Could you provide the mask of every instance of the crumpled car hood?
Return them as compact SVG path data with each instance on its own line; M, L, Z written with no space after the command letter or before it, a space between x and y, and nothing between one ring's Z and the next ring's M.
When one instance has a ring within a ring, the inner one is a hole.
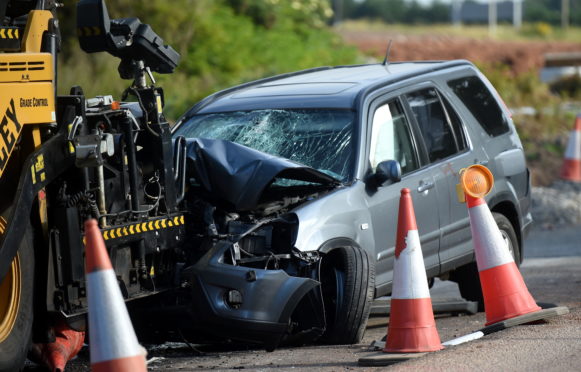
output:
M316 183L322 185L335 186L341 184L338 180L313 168L293 162L289 160L264 153L229 141L196 138L187 140L186 151L189 167L194 171L196 180L210 193L214 196L229 202L238 210L243 211L253 210L257 205L262 194L275 179L279 178Z

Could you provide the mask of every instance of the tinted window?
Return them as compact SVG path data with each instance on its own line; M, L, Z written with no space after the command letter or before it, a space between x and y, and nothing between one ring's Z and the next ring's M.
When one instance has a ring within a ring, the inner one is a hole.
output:
M496 136L508 132L509 128L506 118L503 113L497 102L490 91L478 77L473 76L463 78L449 81L448 84L488 134L492 136Z
M439 95L435 89L431 88L407 94L406 95L407 100L418 124L421 133L427 150L430 162L434 162L459 152L454 133L448 120L446 113L440 100Z
M387 160L396 160L400 163L403 175L418 168L418 163L412 140L408 123L400 103L397 101L392 101L378 107L373 115L370 160L373 170L381 162Z

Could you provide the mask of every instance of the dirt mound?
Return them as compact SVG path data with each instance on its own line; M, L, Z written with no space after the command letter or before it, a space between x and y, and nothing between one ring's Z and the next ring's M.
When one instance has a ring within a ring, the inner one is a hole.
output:
M389 34L371 31L342 31L341 34L348 43L355 45L361 50L374 56L379 60L383 58L386 48L387 40L393 40L393 44L390 57L390 61L423 60L436 60L465 59L475 62L493 63L498 62L503 63L510 67L513 73L517 74L535 69L540 69L544 64L544 54L548 53L581 51L581 43L564 42L479 40L442 35L433 35L411 36L396 34Z

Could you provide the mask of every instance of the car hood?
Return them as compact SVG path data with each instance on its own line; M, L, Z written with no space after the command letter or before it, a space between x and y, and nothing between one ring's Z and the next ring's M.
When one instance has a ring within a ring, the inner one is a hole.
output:
M209 193L232 204L237 210L246 211L256 208L263 193L277 178L309 182L320 185L332 187L340 185L339 181L328 175L310 167L282 158L261 152L229 141L196 138L187 140L186 151L188 162L188 169L193 172L197 182Z

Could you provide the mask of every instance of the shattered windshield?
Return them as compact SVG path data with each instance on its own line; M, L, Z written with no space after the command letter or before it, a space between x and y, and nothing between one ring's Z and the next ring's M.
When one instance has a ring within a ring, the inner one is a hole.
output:
M200 115L191 117L178 128L174 135L182 135L188 138L203 138L228 140L275 156L282 157L318 170L342 181L348 181L351 177L353 124L355 116L354 111L322 109L311 110L270 109L264 110L231 112Z

